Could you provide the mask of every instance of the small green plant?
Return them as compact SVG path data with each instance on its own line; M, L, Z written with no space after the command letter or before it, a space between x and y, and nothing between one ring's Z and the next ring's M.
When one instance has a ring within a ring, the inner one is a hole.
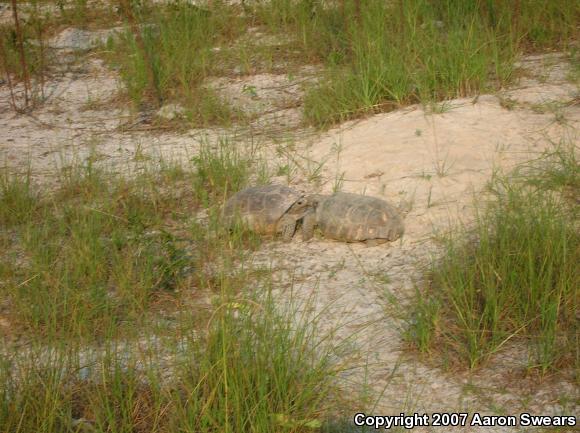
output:
M433 163L433 167L435 172L437 176L441 178L446 177L454 164L453 162L449 162L449 157L448 153L441 159L439 153L440 152L436 151L435 156Z
M453 108L451 104L447 101L443 101L438 103L437 102L429 101L425 106L425 110L427 113L434 114L443 114L448 112Z
M333 185L332 190L333 193L340 192L342 189L344 184L344 180L345 172L341 172L340 174L336 173Z
M243 188L250 181L250 174L253 167L250 158L243 156L233 143L225 139L219 139L214 150L210 143L206 141L202 142L198 155L193 158L192 161L197 174L194 179L195 184L193 188L199 199L205 206L215 202L222 203L227 196Z
M242 91L242 93L247 94L253 98L257 98L258 96L256 86L248 85L244 85Z
M515 174L520 181L538 188L555 191L561 194L565 198L572 203L577 202L580 198L580 163L577 158L576 149L572 144L565 142L553 143L553 149L545 152L536 160L519 167Z
M343 142L333 143L331 149L331 153L335 154L335 173L333 185L332 189L333 193L341 191L343 187L344 183L345 171L339 171L341 154L343 149Z
M554 102L545 102L543 103L531 104L530 108L534 112L539 114L543 114L550 113L554 116L554 121L560 124L566 124L566 118L563 109L563 104Z
M202 345L204 356L191 357L182 366L183 387L189 391L184 394L183 407L193 431L220 428L226 431L239 431L249 428L253 431L277 431L292 425L296 427L306 423L314 424L324 412L324 400L331 390L330 357L323 345L321 352L310 345L317 326L317 319L312 320L301 314L296 322L293 307L286 312L276 312L272 299L267 297L253 301L234 300L220 304L209 324L210 331ZM208 400L205 396L211 391L217 397Z

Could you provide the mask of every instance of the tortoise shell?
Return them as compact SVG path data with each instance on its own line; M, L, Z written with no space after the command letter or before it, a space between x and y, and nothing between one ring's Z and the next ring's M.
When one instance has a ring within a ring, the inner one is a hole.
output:
M404 233L404 225L401 217L397 209L386 201L376 198L355 194L338 192L320 201L316 210L317 224L322 233L326 237L349 242L374 240L386 242L398 239Z
M238 192L228 199L224 206L223 213L226 224L231 225L235 220L238 217L254 231L261 234L275 234L278 230L278 223L294 204L303 198L302 194L286 186L280 185L266 185L262 186L249 187Z

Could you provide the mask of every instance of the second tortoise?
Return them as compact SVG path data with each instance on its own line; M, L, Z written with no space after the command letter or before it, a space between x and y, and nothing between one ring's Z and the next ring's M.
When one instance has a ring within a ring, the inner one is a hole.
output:
M318 227L325 237L348 242L366 242L368 246L373 246L400 238L404 232L404 224L399 210L387 202L377 198L355 194L339 192L330 196L316 195L310 197L309 201L313 209L306 212L303 223L303 237L305 241L313 237L315 227Z

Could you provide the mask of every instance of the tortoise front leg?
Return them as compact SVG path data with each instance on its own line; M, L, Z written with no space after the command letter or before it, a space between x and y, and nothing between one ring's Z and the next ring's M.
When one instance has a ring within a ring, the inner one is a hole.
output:
M311 210L303 217L302 234L302 241L305 242L313 238L316 221L316 214L315 210Z
M281 232L282 237L283 241L287 242L291 241L294 235L296 228L297 223L296 219L286 215L279 221L278 231Z

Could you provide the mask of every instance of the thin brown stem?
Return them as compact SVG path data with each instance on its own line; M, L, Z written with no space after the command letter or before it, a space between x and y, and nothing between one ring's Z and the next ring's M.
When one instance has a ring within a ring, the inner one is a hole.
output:
M345 33L348 34L348 27L349 23L347 13L347 8L346 1L348 0L341 0L341 12L345 30Z
M39 16L38 4L35 3L34 13L33 18L34 28L36 33L36 37L38 41L39 55L39 68L40 94L43 101L45 97L44 89L45 87L45 47L43 38L44 34L43 30L42 21Z
M29 103L30 79L29 80L28 68L24 48L23 37L17 10L17 0L11 0L12 7L13 11L13 16L17 38L18 47L24 82L25 107L28 107Z
M39 70L41 91L41 95L43 102L45 98L44 88L45 90L45 47L43 38L44 34L42 25L39 20L37 24L38 33L37 35L39 40L40 60Z
M514 5L513 11L512 22L513 28L517 37L519 37L519 20L521 12L521 1L519 0L515 0Z
M0 41L0 57L2 60L3 66L6 74L6 78L8 85L10 91L11 105L14 111L18 112L19 110L16 104L12 81L10 76L10 72L8 64L7 59L6 53L4 49L4 45L2 41Z
M357 25L359 26L359 30L362 25L362 17L361 4L361 0L354 0L355 6L355 15L357 23Z

